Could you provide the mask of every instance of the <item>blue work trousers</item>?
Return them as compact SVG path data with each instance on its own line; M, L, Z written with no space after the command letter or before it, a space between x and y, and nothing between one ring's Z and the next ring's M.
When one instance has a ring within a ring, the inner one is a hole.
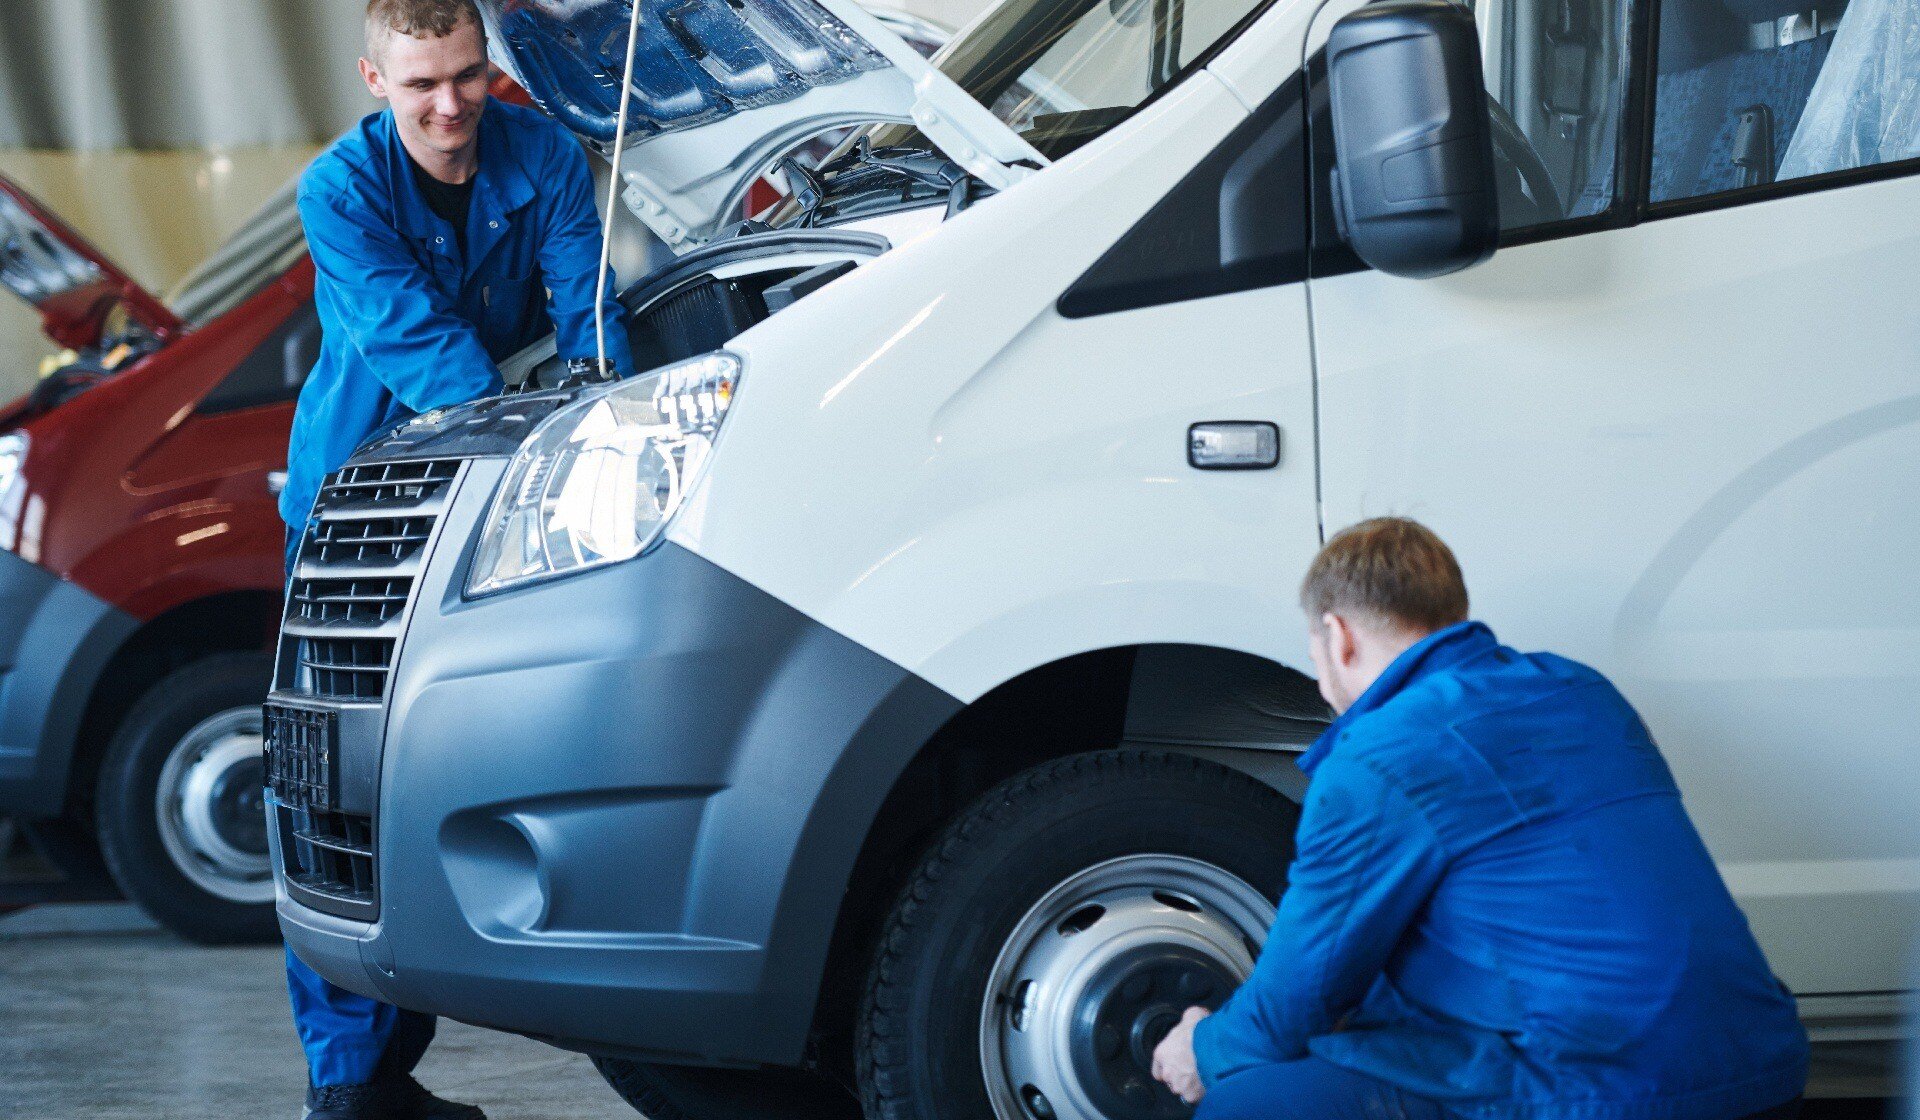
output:
M1194 1120L1444 1120L1448 1113L1436 1102L1409 1093L1389 1083L1346 1069L1315 1056L1293 1061L1252 1067L1222 1078L1210 1088L1198 1108Z
M410 1011L340 988L316 973L288 948L285 954L287 981L295 1027L308 1062L310 1083L315 1086L361 1084L377 1079L408 1074L417 1064L435 1033L435 1017ZM286 569L290 580L298 537L290 528L286 550Z

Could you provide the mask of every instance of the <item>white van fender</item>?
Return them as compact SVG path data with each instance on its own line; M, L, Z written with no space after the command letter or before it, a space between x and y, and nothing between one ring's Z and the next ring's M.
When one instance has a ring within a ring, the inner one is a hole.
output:
M678 516L670 538L964 701L1028 669L1083 651L1144 642L1196 642L1306 665L1292 586L1318 543L1304 294L1296 284L1083 319L1062 318L1056 299L1248 114L1232 90L1202 71L1101 140L862 268L729 344L746 362L740 391L706 477ZM1280 471L1196 472L1184 459L1188 423L1240 416L1280 420L1286 446Z

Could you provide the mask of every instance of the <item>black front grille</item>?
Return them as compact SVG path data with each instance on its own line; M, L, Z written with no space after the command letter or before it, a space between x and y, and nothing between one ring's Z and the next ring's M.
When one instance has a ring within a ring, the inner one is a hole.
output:
M347 466L327 479L321 489L289 583L276 695L288 701L268 708L304 715L303 705L316 701L363 705L380 703L384 697L407 608L431 538L460 466L459 461L433 460ZM325 764L334 771L318 777L307 771L274 776L277 822L287 884L305 902L338 915L369 921L377 916L378 898L373 816L345 811L339 796L339 754L378 746L357 741L336 743ZM295 747L308 729L304 725L284 728ZM297 750L285 768L300 769Z
M300 580L290 597L288 617L306 623L356 625L375 627L397 618L404 608L411 588L411 580L404 578L322 579Z
M363 638L307 637L300 640L298 654L302 674L311 684L315 695L344 699L376 701L381 698L396 642L387 638Z
M290 883L339 904L351 912L371 910L377 903L372 817L339 811L281 808L281 840L287 863L286 874Z
M323 565L344 563L358 565L407 559L417 554L427 541L434 523L432 516L380 518L321 522L317 527L308 545L316 562Z
M426 460L347 466L331 476L323 487L317 508L325 507L340 510L383 506L394 504L422 504L442 494L458 471L458 460Z
M404 612L421 559L459 465L458 461L428 460L347 466L327 479L319 493L312 522L299 551L294 578L290 581L285 632L292 641L292 678L280 686L325 699L376 701L382 698Z
M334 713L270 703L265 707L266 783L277 800L289 805L331 808L336 797L335 748L334 733L336 725Z

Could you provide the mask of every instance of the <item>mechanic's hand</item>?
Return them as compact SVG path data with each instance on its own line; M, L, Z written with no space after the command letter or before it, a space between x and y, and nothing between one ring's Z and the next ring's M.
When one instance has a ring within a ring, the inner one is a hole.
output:
M1189 1105L1199 1103L1206 1091L1198 1070L1193 1045L1193 1035L1196 1024L1212 1012L1202 1007L1194 1006L1187 1009L1180 1020L1153 1051L1152 1075Z

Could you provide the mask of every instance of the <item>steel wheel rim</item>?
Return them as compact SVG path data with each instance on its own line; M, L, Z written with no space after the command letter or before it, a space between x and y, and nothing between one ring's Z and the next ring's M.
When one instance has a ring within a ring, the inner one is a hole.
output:
M156 819L162 844L175 867L197 887L221 899L242 904L269 903L274 897L270 858L265 846L262 749L263 723L260 707L251 705L217 713L194 726L178 741L164 763L156 791ZM258 815L260 846L251 846L252 826L242 818L249 814Z
M1207 861L1167 853L1121 856L1081 870L1058 884L1030 908L1007 938L989 974L980 1017L980 1055L988 1096L998 1120L1098 1120L1175 1115L1185 1111L1140 1068L1177 1003L1216 1002L1251 972L1254 958L1275 915L1274 905L1246 881ZM1170 993L1153 991L1174 975L1183 986ZM1131 1022L1132 1030L1118 1029L1120 1054L1109 1058L1117 1028ZM1147 976L1146 994L1128 1003L1142 976ZM1197 972L1209 991L1188 983Z

